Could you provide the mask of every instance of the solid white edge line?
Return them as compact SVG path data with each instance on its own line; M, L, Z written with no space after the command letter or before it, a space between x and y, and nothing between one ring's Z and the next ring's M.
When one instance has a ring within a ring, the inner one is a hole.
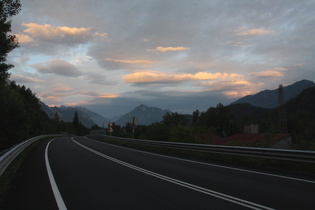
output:
M123 148L127 150L130 150L157 156L175 159L175 160L179 160L188 162L211 166L221 168L232 170L240 171L248 173L258 174L261 175L274 177L279 178L287 179L295 181L305 182L313 184L315 184L315 181L292 177L285 176L281 175L273 174L263 172L255 171L244 169L237 168L233 167L225 166L214 164L202 162L191 160L180 158L164 155L153 153L148 152L119 146L99 141L90 138L84 137L90 140L104 144L110 145L116 147Z
M117 159L109 156L97 151L90 148L74 140L72 136L72 141L80 146L85 149L91 152L109 160L130 168L138 171L155 177L175 184L203 193L214 197L228 201L233 203L253 209L266 209L270 210L273 209L259 204L258 204L248 201L231 196L221 193L208 189L195 185L185 182L169 177L150 171L136 166Z
M59 209L62 210L67 210L67 209L60 193L55 180L49 163L48 154L48 150L50 143L55 139L52 139L47 145L45 151L45 161L48 175L52 190Z

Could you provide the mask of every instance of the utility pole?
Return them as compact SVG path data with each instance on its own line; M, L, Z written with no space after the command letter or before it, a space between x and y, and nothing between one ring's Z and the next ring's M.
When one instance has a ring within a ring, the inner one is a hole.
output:
M279 119L278 117L279 123L279 133L288 133L287 124L285 109L284 95L283 92L283 87L280 83L278 90L278 109Z

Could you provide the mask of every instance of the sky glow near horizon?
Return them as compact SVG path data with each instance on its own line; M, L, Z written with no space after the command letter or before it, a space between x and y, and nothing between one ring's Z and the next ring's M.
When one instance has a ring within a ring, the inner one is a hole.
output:
M124 114L140 104L191 114L196 109L203 111L219 103L226 105L244 96L268 89L276 89L279 84L288 85L303 79L315 81L314 65L315 61L315 0L275 0L271 1L233 0L158 0L93 0L89 1L79 0L21 0L22 10L18 15L12 18L12 32L17 35L21 47L8 54L8 62L16 66L10 70L12 80L31 89L46 104L52 106L83 106L108 118L115 117Z

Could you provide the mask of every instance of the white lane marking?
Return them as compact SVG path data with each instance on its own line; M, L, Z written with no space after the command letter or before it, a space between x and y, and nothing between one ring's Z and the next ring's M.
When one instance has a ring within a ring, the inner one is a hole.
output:
M266 209L270 210L273 209L259 204L258 204L248 201L231 196L221 193L208 189L195 185L175 179L156 173L136 166L122 161L104 154L85 146L80 143L76 141L75 141L72 136L72 141L87 150L104 158L112 161L122 165L138 171L152 176L172 183L191 189L211 196L228 201L233 203L253 209Z
M57 203L59 209L62 210L67 210L67 209L60 193L55 180L49 163L48 154L48 150L50 143L55 139L53 139L47 144L45 152L45 161L48 174L48 175L53 192L55 199Z
M225 166L196 161L180 158L164 155L153 153L148 152L119 146L99 141L85 137L86 138L90 140L104 144L109 145L114 147L123 148L127 150L130 150L157 156L168 158L172 158L172 159L184 161L194 163L210 166L227 169L232 170L234 170L249 173L257 174L261 175L268 176L285 179L296 181L305 182L313 184L315 184L315 181L304 179L292 177L285 176L281 175L273 174L262 172L255 171L243 169L232 167Z

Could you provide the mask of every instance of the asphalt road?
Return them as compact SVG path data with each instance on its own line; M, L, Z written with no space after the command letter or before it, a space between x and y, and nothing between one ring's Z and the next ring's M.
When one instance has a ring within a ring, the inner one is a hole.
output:
M272 174L180 159L124 148L100 142L83 137L63 137L39 143L29 154L19 170L19 175L14 182L9 192L6 204L7 209L126 209L270 209L315 209L315 180L292 177L288 175Z

